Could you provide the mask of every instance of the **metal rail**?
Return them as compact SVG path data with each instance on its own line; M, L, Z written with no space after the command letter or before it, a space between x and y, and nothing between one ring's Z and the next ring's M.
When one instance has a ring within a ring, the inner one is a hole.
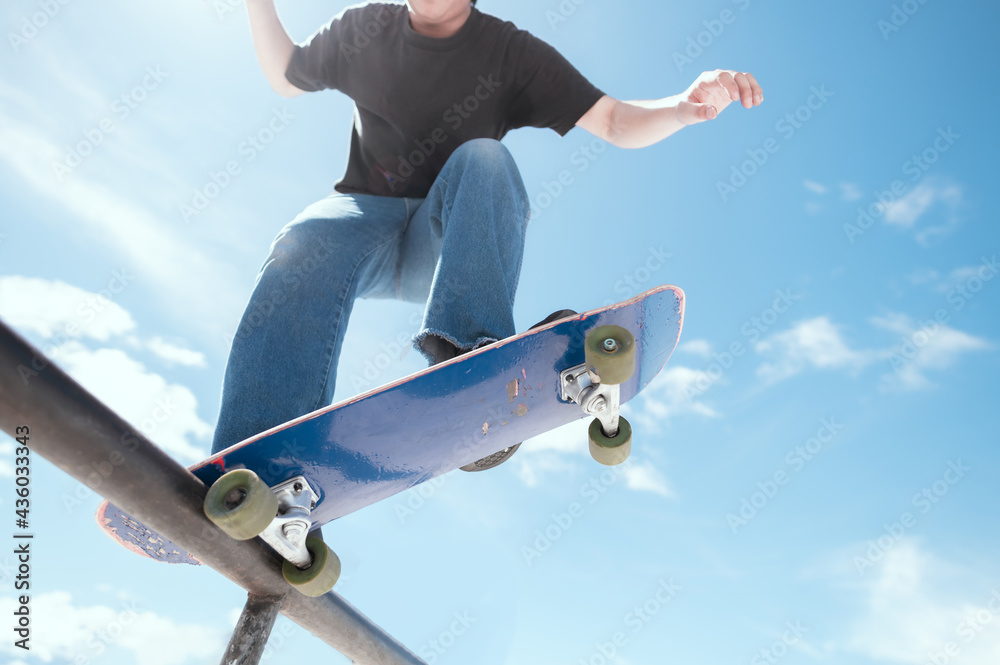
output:
M258 665L264 653L267 641L280 609L280 599L259 597L250 594L246 603L220 665Z
M82 387L6 325L0 321L0 429L14 437L17 426L29 425L31 449L177 544L249 592L252 596L280 598L280 612L359 665L425 665L423 661L334 592L311 599L291 589L280 575L280 557L258 539L238 542L227 536L204 516L202 505L207 489L203 483Z

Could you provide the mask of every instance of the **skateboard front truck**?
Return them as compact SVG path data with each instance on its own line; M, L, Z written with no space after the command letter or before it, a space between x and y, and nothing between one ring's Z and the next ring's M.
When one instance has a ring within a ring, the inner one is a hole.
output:
M585 343L585 363L563 371L560 375L561 395L564 401L577 403L585 413L595 417L589 429L590 452L597 462L610 466L620 464L628 458L631 446L631 427L627 420L620 416L620 384L631 378L635 367L635 343L633 335L627 330L618 326L609 325L598 327L588 333Z
M206 496L204 506L206 516L229 536L238 540L247 540L259 536L279 553L284 560L282 570L285 579L303 594L314 597L325 594L333 587L340 575L341 565L338 557L320 538L307 535L312 522L310 515L319 498L303 476L294 477L271 488L255 473L247 469L238 469L226 473L213 483Z

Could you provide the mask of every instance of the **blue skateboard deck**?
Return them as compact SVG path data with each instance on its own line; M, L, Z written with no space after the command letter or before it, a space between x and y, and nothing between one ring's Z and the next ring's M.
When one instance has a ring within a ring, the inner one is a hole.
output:
M636 368L631 378L620 386L620 402L625 403L647 386L664 366L678 343L684 315L684 293L675 286L661 286L624 302L593 310L522 333L261 433L216 454L189 469L209 486L228 470L250 468L270 487L302 474L320 497L312 516L314 528L399 493L454 469L586 416L578 405L561 400L559 372L583 363L585 334L598 326L612 324L627 328L636 339ZM154 559L174 563L199 564L196 558L106 501L99 507L96 517L101 528L123 546Z

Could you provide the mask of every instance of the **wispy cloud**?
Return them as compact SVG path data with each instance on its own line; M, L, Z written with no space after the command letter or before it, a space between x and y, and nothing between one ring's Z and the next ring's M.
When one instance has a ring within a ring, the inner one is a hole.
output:
M852 202L861 199L863 195L859 187L853 183L844 182L839 184L840 194L841 200L848 202Z
M720 415L706 403L697 399L698 391L692 389L699 385L709 385L714 381L706 372L679 365L670 365L662 371L638 397L627 405L629 415L640 425L652 432L660 432L670 420L682 415L695 415L708 418L715 418Z
M105 295L87 291L58 280L49 280L19 276L0 277L0 314L7 323L23 331L37 334L48 339L55 337L81 337L107 341L110 337L124 334L134 329L136 324L131 315L122 307L109 298L112 294Z
M930 554L911 538L905 538L887 553L876 575L858 587L863 608L840 647L878 661L922 665L928 662L928 654L943 654L951 644L948 661L972 665L994 665L1000 661L1000 632L984 629L988 623L1000 621L996 611L1000 606L1000 591L980 575Z
M963 192L960 186L935 180L926 180L917 185L914 189L884 207L884 219L887 224L903 229L915 231L915 236L920 245L929 245L934 239L951 233L959 223L958 213L963 203ZM940 209L937 222L917 228L919 224L931 210Z
M127 654L127 659L140 665L181 665L195 659L206 660L222 651L226 637L221 629L215 629L195 624L180 624L126 600L115 606L77 604L70 593L62 591L42 593L33 598L31 651L41 662L77 662L94 660L109 650ZM0 598L0 611L6 616L12 616L16 606L14 597ZM0 652L13 656L21 653L10 638L0 645Z
M186 462L195 462L207 455L207 445L195 445L192 440L206 440L213 428L197 414L197 399L189 388L169 381L129 355L123 348L135 344L134 332L137 326L130 313L104 296L61 282L12 276L0 279L0 317L23 332L37 335L49 342L44 351L77 381L170 454ZM196 366L205 364L203 355L155 338L145 344L159 357ZM84 340L97 340L105 346L95 349L85 345Z
M167 452L185 462L196 462L208 454L207 445L194 445L189 439L206 440L214 429L197 415L197 399L191 390L185 386L170 382L157 373L149 370L122 350L109 348L90 349L78 342L71 342L53 350L52 357L80 384Z
M766 360L757 368L757 375L766 383L775 383L789 378L807 369L836 370L845 371L855 375L880 363L887 371L881 375L880 384L883 389L912 391L934 387L928 372L941 372L953 368L964 354L994 349L993 343L943 324L918 324L904 314L890 312L882 316L873 317L868 321L877 329L890 332L897 336L897 341L889 348L852 349L836 325L826 316L798 322L790 329L776 334L757 343L753 349Z
M83 263L96 255L113 256L108 269L129 268L139 275L143 288L155 291L159 302L175 314L185 314L196 329L216 335L233 323L219 320L218 302L242 303L246 295L228 261L212 256L196 230L178 224L175 201L166 200L170 189L162 183L176 179L167 166L176 162L172 155L161 152L171 144L162 142L162 133L176 133L176 127L157 127L159 133L142 134L121 126L99 142L82 166L60 179L52 166L66 160L67 146L86 143L82 129L68 134L65 114L9 86L0 86L0 166L9 182L17 182L31 198L61 206L63 213L46 217L56 231L81 232L93 241L83 240L75 250ZM96 123L103 112L111 121L114 101L91 84L88 71L80 70L42 49L32 59L36 75L61 91L60 109L73 108ZM172 211L166 219L163 210ZM97 123L90 131L97 133Z
M803 186L807 189L817 194L824 194L828 191L827 187L817 182L813 181L807 179L803 181Z
M195 367L206 367L205 355L201 352L193 351L171 343L157 337L148 341L146 345L150 350L162 359L169 363Z
M899 335L900 342L884 355L894 371L883 374L881 381L884 389L911 391L933 387L933 383L927 375L928 371L943 371L952 368L965 353L991 350L994 346L987 340L970 335L941 323L933 322L919 325L903 314L890 313L884 316L871 318L871 322L877 327Z
M757 375L767 383L772 383L786 379L808 368L827 369L843 369L856 372L872 362L874 355L869 352L852 350L846 343L837 327L825 316L798 322L791 329L774 335L757 343L754 348L757 353L771 359L758 366Z
M712 348L710 343L706 340L702 339L693 339L679 344L677 348L677 352L690 354L698 356L702 358L706 358L710 357Z

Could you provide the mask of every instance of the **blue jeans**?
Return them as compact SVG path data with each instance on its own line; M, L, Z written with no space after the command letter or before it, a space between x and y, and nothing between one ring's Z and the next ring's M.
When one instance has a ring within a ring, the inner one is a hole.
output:
M520 269L529 208L527 195L511 154L497 141L483 139L466 142L452 154L424 200L336 193L310 206L277 234L233 341L223 386L221 408L212 448L214 453L261 432L332 403L337 364L355 298L389 298L426 303L422 325L413 343L433 364L488 342L515 335L512 309Z

